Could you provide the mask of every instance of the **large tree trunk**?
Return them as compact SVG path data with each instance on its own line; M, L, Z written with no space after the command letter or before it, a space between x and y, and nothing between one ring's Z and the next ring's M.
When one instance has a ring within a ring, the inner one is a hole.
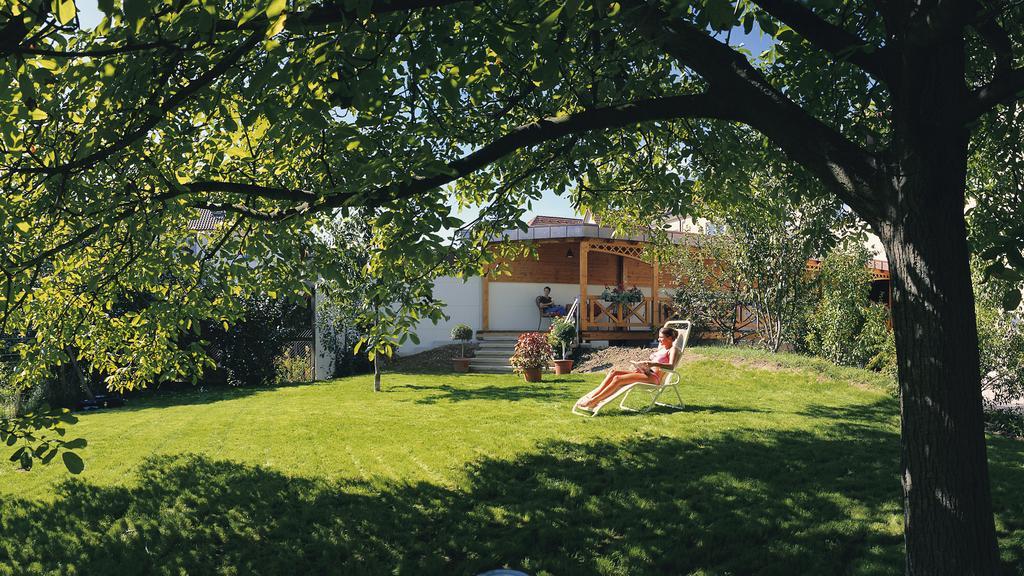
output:
M944 215L935 213L908 223L899 230L887 230L885 241L894 280L893 316L899 365L898 372L901 396L902 466L908 574L948 575L995 574L999 568L992 511L983 421L976 325L961 207Z
M998 551L993 520L982 411L977 334L964 213L968 132L957 119L963 114L966 89L963 84L963 43L954 39L943 45L907 49L902 68L903 85L895 92L894 147L897 152L891 178L891 199L882 222L876 224L889 258L894 285L893 313L901 397L902 459L907 575L991 575L999 572Z

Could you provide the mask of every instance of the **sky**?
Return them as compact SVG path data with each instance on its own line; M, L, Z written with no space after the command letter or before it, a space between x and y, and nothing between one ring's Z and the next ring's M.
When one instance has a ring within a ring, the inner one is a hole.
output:
M568 197L558 195L546 190L540 200L533 203L524 216L526 222L538 215L558 216L567 217L580 216L573 207ZM763 37L756 25L750 34L744 34L742 30L738 28L733 31L730 44L734 45L743 45L755 55L759 54L770 46L768 37ZM88 28L96 26L101 21L102 15L97 8L97 0L76 0L80 21L83 27ZM472 220L477 216L479 208L470 207L455 211L455 215L464 220Z

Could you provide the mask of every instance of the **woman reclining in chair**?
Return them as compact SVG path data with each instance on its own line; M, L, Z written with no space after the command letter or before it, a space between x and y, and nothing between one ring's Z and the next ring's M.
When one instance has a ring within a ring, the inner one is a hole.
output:
M640 382L655 384L661 384L662 369L670 370L674 367L676 350L674 342L678 334L674 328L662 328L659 333L659 348L650 356L650 362L634 362L636 368L631 371L611 369L601 384L592 391L577 401L576 407L591 411L595 410L604 400L613 396L623 387Z

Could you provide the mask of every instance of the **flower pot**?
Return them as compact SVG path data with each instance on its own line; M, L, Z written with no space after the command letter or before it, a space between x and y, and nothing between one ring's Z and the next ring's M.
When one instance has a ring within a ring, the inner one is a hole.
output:
M523 374L524 380L528 382L537 382L541 381L542 377L541 367L535 367L533 368L523 368Z
M462 372L464 373L469 371L470 358L453 358L452 360L454 372Z
M562 375L571 373L573 366L573 360L569 359L564 359L560 360L556 359L554 362L555 368L554 370L556 375Z

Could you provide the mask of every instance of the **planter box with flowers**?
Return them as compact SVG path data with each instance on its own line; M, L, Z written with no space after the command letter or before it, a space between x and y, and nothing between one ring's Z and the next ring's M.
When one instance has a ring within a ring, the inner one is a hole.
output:
M509 359L515 373L522 373L526 382L537 382L541 380L541 372L543 368L549 365L553 358L552 350L545 333L539 332L527 332L520 335L515 347L513 356Z
M617 304L636 303L643 301L644 296L641 290L635 286L627 291L622 283L612 289L606 286L600 297L603 301Z

